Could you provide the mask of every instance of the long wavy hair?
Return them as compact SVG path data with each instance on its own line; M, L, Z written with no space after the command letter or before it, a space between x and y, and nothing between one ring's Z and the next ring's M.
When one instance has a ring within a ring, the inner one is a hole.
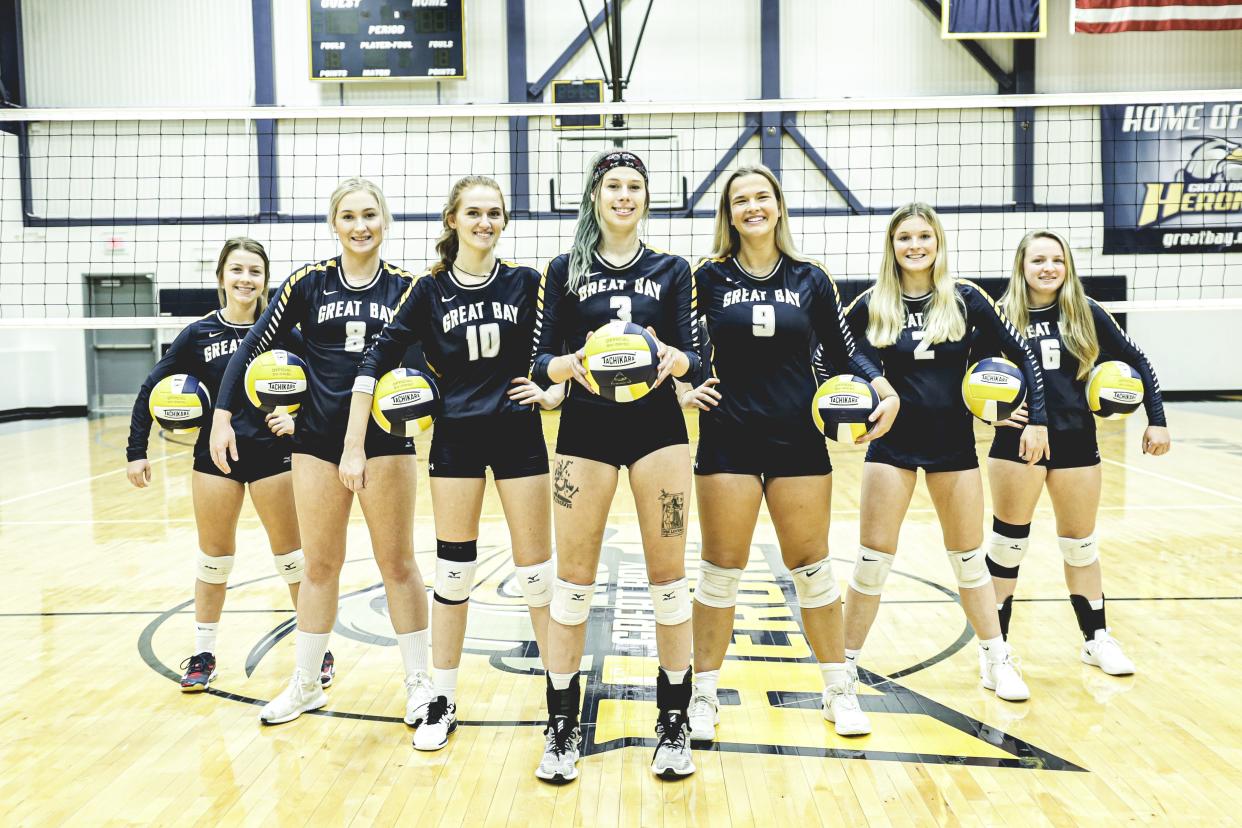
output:
M239 236L227 240L222 247L218 259L215 271L217 280L217 290L219 302L222 309L228 304L223 282L224 269L230 255L238 249L258 255L263 263L264 275L263 284L257 295L255 314L256 321L264 311L268 303L268 289L270 277L270 266L268 256L265 249L261 243L249 237Z
M893 249L893 238L900 224L912 217L922 218L932 227L937 243L937 253L931 269L933 294L924 321L924 341L933 344L961 339L966 333L965 311L948 264L948 253L942 224L935 210L925 203L913 202L898 208L890 217L887 227L881 265L869 300L867 338L875 347L887 347L895 344L905 326L906 314L902 299L901 272Z
M602 186L606 174L593 183L594 169L608 152L599 152L588 163L579 210L574 239L570 254L567 288L575 292L581 285L590 269L593 253L600 240L602 220L597 196ZM650 213L650 197L649 182L645 179L645 197L640 220L645 222Z
M742 166L734 170L724 182L716 214L711 258L735 256L741 247L740 236L731 220L731 188L735 181L747 175L760 175L767 180L778 203L779 213L775 228L775 241L777 249L786 257L798 261L811 261L797 249L789 227L789 216L786 202L781 185L773 172L763 164Z
M1005 292L998 303L1003 313L1018 330L1024 333L1030 321L1030 308L1028 287L1025 276L1025 258L1030 245L1038 239L1047 238L1059 244L1065 260L1066 277L1057 294L1060 337L1065 348L1079 363L1077 379L1085 379L1101 353L1090 307L1069 246L1063 237L1052 231L1043 229L1028 232L1017 247L1010 279Z
M506 228L511 218L500 185L492 178L480 175L468 175L457 180L450 190L448 198L442 210L442 231L434 247L440 259L430 267L433 274L451 269L460 249L460 241L456 229L450 226L449 217L456 214L460 207L463 194L469 189L476 186L488 187L494 190L500 199L504 224ZM494 233L494 239L499 241L499 233Z

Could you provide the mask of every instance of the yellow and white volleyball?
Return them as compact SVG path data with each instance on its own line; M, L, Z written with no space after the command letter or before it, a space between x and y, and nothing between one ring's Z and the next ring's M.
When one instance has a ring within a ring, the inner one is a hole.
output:
M827 438L842 442L851 443L869 432L876 425L868 419L879 403L878 395L865 378L853 375L844 374L831 377L819 386L812 399L812 416L816 426Z
M163 429L179 434L193 431L206 424L211 412L211 402L209 390L196 378L187 374L173 374L160 380L154 387L149 398L149 409L152 417Z
M1141 377L1133 367L1121 361L1106 361L1093 368L1088 377L1086 385L1087 406L1097 416L1103 419L1123 419L1138 409L1144 398L1144 389Z
M618 402L632 402L641 398L652 390L658 371L657 343L650 333L638 325L622 321L612 321L599 328L587 341L583 350L588 382L603 397Z
M290 414L297 410L307 390L307 372L305 363L296 355L288 351L275 349L261 354L252 361L247 368L244 383L247 396L251 403L265 412L282 411Z
M414 437L430 428L440 409L441 397L433 380L421 372L410 368L400 367L382 376L376 384L372 404L372 418L384 431L400 437Z
M1008 419L1023 403L1026 393L1025 381L1021 369L1014 363L1001 357L985 358L971 366L962 382L962 392L964 403L973 415L986 422L993 423Z

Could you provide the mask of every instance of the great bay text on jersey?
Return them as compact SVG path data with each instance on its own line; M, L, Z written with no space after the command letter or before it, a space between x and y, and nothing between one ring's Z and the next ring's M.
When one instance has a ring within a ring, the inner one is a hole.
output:
M584 283L577 291L579 301L584 300L598 293L608 292L625 291L649 297L658 301L661 297L662 286L652 280L640 277L634 280L631 288L626 279L618 278L604 278Z
M778 288L771 291L745 288L740 288L726 292L723 296L723 307L727 308L734 304L749 302L781 302L798 307L802 307L801 294L795 291ZM770 299L768 293L772 294Z
M496 301L479 301L452 308L442 315L442 331L446 333L460 325L476 321L507 321L517 325L520 310L517 306ZM488 306L490 306L490 315L488 315Z
M369 318L379 320L386 323L392 319L394 312L392 308L373 302L364 302L360 300L339 300L321 305L318 309L317 322L322 323L331 319L345 317L360 317L364 315L363 310L364 304L366 307L366 314Z

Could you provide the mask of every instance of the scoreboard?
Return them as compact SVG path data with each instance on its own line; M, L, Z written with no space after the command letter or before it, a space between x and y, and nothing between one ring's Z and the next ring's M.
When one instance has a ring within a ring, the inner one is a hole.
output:
M466 77L463 0L309 0L311 80L323 81L392 80L455 78Z

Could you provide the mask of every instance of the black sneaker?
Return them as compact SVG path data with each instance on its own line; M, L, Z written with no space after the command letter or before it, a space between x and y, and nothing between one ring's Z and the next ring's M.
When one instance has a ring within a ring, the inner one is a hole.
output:
M687 776L695 772L689 741L689 728L688 719L682 710L661 710L655 728L657 736L657 744L651 767L654 773L664 779L675 779Z
M326 689L332 685L335 673L334 658L331 651L326 651L322 662L320 676L320 683L322 687Z
M192 656L182 662L181 666L185 671L180 681L181 691L185 693L201 692L207 689L209 684L216 676L216 660L213 653L203 652Z

